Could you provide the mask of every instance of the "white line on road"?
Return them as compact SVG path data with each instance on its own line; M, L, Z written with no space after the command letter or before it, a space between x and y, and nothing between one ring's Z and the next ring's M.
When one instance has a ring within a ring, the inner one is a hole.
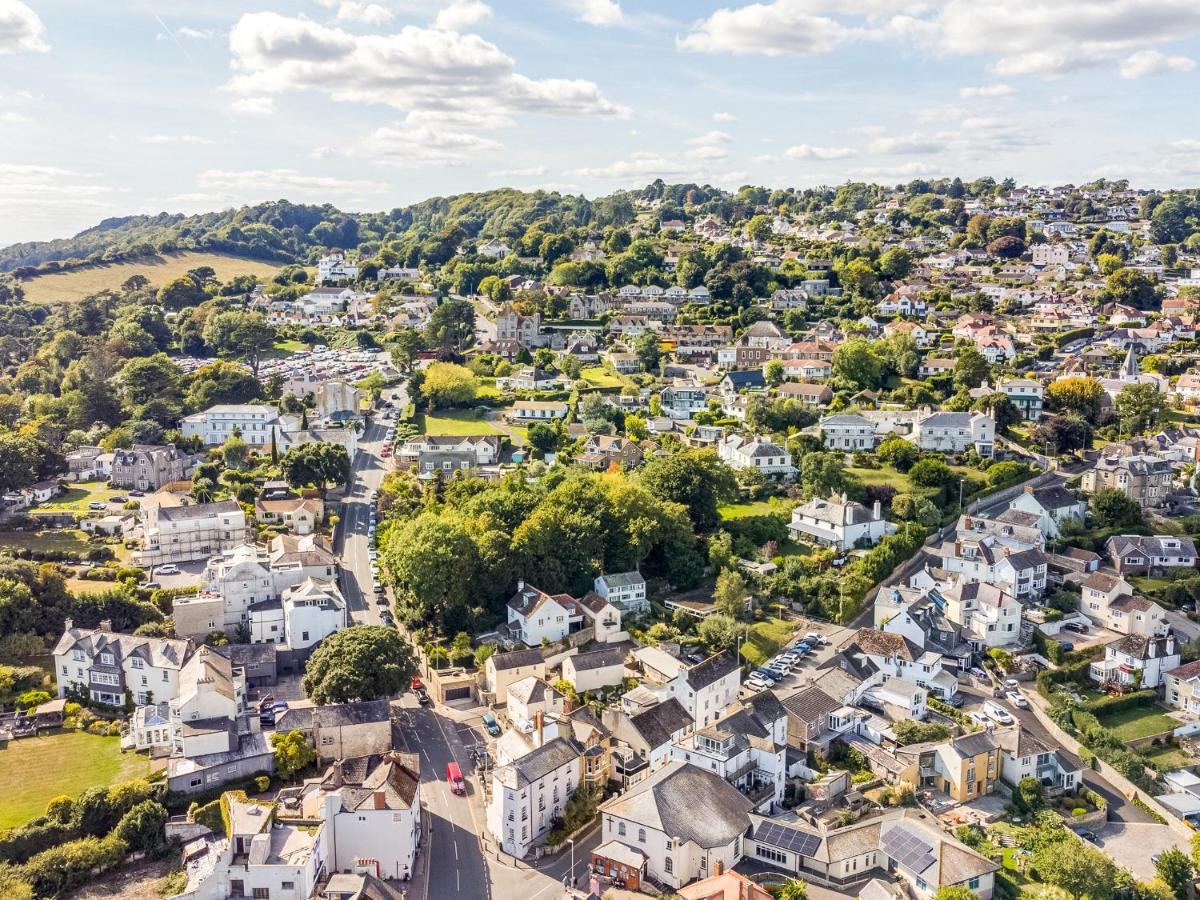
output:
M459 854L458 849L457 842L455 839L453 843L456 861L459 859Z

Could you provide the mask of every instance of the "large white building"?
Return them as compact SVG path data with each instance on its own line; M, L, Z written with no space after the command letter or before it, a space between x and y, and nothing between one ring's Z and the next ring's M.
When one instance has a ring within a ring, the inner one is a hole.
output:
M156 498L159 502L146 503L140 511L142 547L133 554L134 563L141 566L154 566L164 563L175 563L207 558L242 545L250 536L245 513L236 500L224 500L211 503L179 503L177 495L169 494Z
M638 614L648 612L650 608L646 590L646 581L637 570L629 572L604 574L594 579L594 589L597 594L612 604L624 613Z
M876 502L871 510L844 495L832 495L829 499L814 498L807 503L794 509L787 529L794 540L814 542L822 546L831 546L842 551L876 544L885 536L887 524L882 517L880 503Z
M983 457L992 457L994 448L995 436L995 421L990 413L978 412L934 412L922 418L918 418L914 426L912 440L921 450L960 453L973 448Z
M85 694L94 702L117 706L125 704L127 692L136 705L170 701L178 695L181 670L193 651L191 640L136 636L113 631L111 620L101 621L97 629L76 628L71 618L64 622L64 631L53 651L58 696L63 697L70 688Z
M579 786L581 777L581 756L578 747L565 737L554 737L521 757L495 769L492 776L492 792L487 811L487 823L489 830L507 853L517 857L523 857L552 829L554 820L561 817L566 803Z
M283 434L298 429L300 418L280 415L274 406L259 404L220 404L182 418L181 431L185 438L197 437L207 446L218 446L236 434L253 448L269 447L274 434L278 446L283 439Z
M769 440L737 434L721 437L717 444L718 457L735 469L752 469L769 478L790 478L795 474L796 470L792 463L790 453L783 447Z
M359 270L358 265L347 261L343 255L338 253L323 256L318 260L317 269L317 283L322 284L331 281L357 279Z
M741 685L741 670L738 661L725 651L712 656L700 663L689 667L684 666L658 689L662 700L674 697L688 711L697 727L703 727L721 718L738 697Z
M862 416L847 414L829 416L821 420L820 426L826 448L832 450L841 450L849 452L873 450L879 441L875 424Z
M249 606L250 643L276 643L305 657L320 641L347 626L348 615L346 602L334 581L309 577L299 583L283 589L280 598L264 600Z

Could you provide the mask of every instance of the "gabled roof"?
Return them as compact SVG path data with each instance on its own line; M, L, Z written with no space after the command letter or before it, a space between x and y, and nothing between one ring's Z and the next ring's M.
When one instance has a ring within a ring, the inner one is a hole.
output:
M677 699L673 697L629 718L630 724L651 748L661 747L671 741L675 733L690 727L693 723L692 717Z
M828 715L840 708L843 704L833 698L816 686L810 686L784 699L781 704L787 712L796 716L804 722L816 722L823 716Z
M689 668L686 677L687 683L692 689L697 691L714 683L740 668L738 661L726 652L722 651Z

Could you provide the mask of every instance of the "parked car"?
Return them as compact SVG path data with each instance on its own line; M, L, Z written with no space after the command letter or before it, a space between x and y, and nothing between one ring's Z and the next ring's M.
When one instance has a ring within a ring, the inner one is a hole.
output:
M795 646L794 650L802 655L807 654L813 650L813 646L806 641L804 641Z
M803 640L811 646L823 646L827 644L828 640L825 636L815 632L808 632Z
M766 690L772 686L774 682L769 682L764 678L756 674L752 674L745 680L745 685L752 690L756 692Z
M1074 642L1067 642L1063 641L1065 642L1060 642L1060 648L1062 652L1070 652L1074 650Z
M127 502L127 497L119 495L114 495L109 498L108 502L115 504L123 504Z
M148 581L141 584L140 587L144 590L159 590L162 586L159 582L155 581Z
M1029 707L1029 701L1021 694L1015 690L1011 690L1006 693L1006 699L1016 707L1022 709Z
M1064 624L1063 628L1073 632L1081 634L1089 632L1089 628L1087 624L1076 622L1072 622Z
M502 730L497 720L493 714L488 713L483 716L483 723L489 735L495 737L500 735Z
M971 675L977 678L982 679L986 679L987 675L985 671L979 667L973 666L968 670Z
M1010 691L1019 689L1020 685L1016 679L1012 678L1008 678L1003 681L1003 685L1005 689Z
M978 724L986 726L991 722L988 716L981 712L975 711L969 713L969 717Z
M91 510L102 510L106 508L107 504L101 501L92 501L88 503L88 508Z
M146 495L142 490L132 489L128 491L128 496L133 497L142 497Z
M965 702L962 694L956 692L949 697L945 699L945 703L955 708L961 708Z
M1010 712L994 701L986 701L983 706L983 712L993 721L1001 725L1012 725L1014 720Z
M165 564L158 567L157 572L158 575L176 575L180 574L180 570L177 564Z
M432 701L427 692L423 690L415 692L418 703L422 706L428 706L432 705Z

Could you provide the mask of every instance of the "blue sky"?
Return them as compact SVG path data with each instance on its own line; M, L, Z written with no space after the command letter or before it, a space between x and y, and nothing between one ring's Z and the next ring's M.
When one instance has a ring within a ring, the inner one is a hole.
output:
M348 210L385 209L425 197L507 185L597 194L653 180L807 186L855 178L888 182L951 174L1008 176L1032 183L1082 182L1101 174L1164 187L1199 184L1200 4L1192 0L791 0L638 3L631 0L205 0L0 0L0 244L69 235L108 216L139 212L196 212L269 199L334 203Z

